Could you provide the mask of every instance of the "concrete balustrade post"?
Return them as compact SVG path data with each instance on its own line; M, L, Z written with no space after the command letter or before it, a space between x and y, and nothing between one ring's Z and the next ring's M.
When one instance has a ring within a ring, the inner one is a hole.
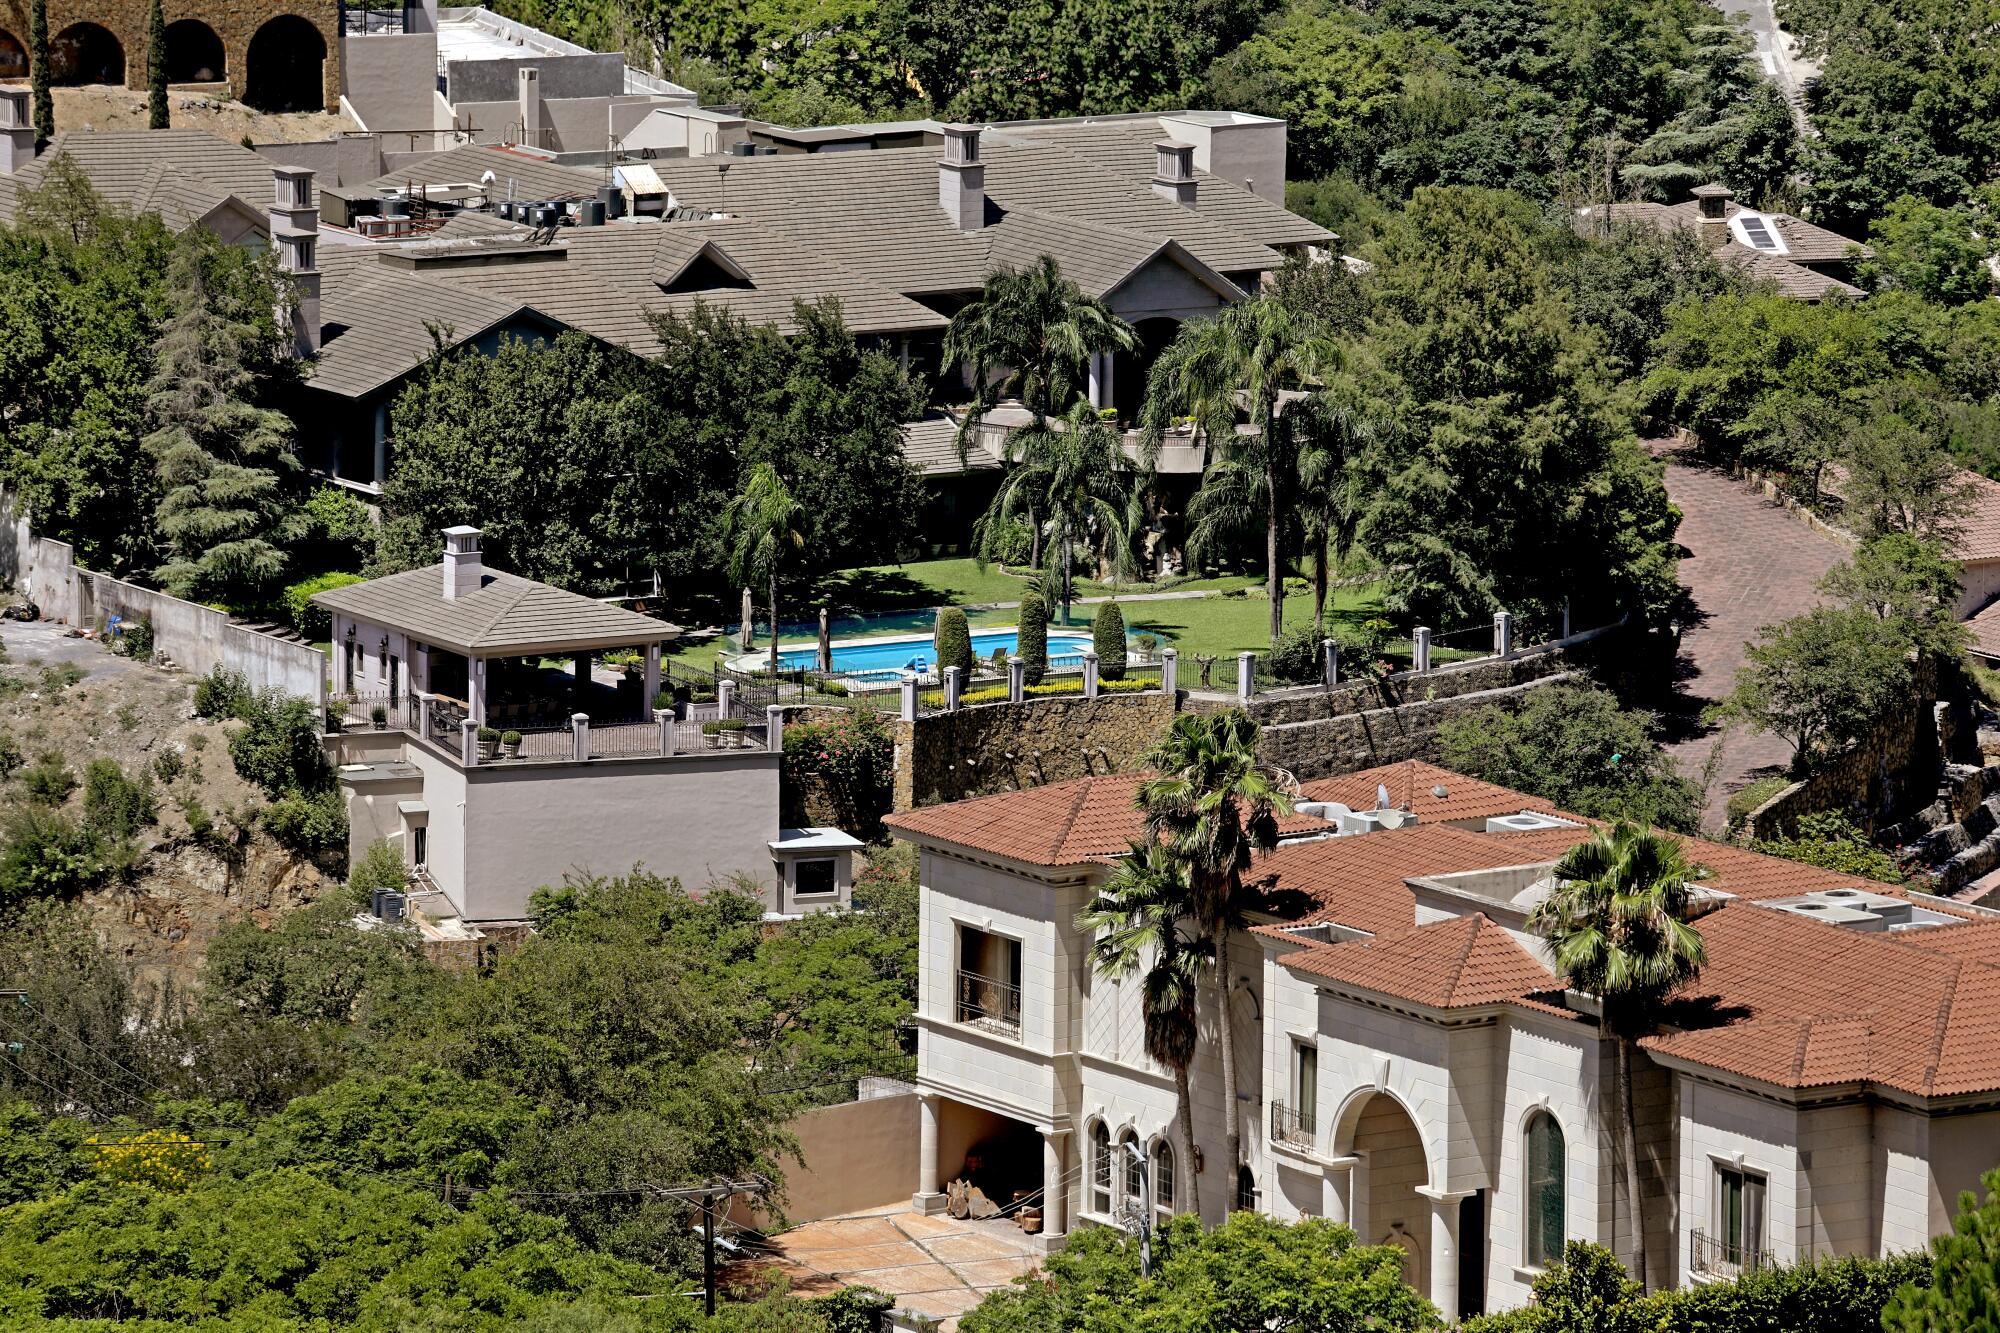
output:
M1337 642L1332 637L1322 638L1321 645L1323 678L1326 688L1330 689L1336 686L1339 680L1339 651Z
M1177 694L1177 669L1178 653L1176 649L1170 647L1163 650L1162 657L1161 687L1163 692L1171 696Z
M479 724L469 717L461 720L460 726L461 734L461 759L464 766L469 767L477 766L479 759L477 734Z
M590 719L588 713L578 712L571 715L571 725L573 736L573 758L582 760L591 758Z
M732 679L722 679L717 686L717 719L726 719L733 716L733 707L736 684Z
M1008 700L1013 703L1022 703L1025 697L1025 661L1017 655L1010 655L1007 662L1008 680Z
M906 722L913 722L917 720L919 699L917 679L912 675L906 674L900 683L900 704L899 717Z
M674 711L670 709L654 709L653 716L659 731L659 741L660 753L663 757L675 755L677 745L677 731Z
M943 675L946 712L955 712L959 709L962 686L962 669L956 665L943 668Z
M1431 669L1432 630L1428 627L1419 626L1415 628L1413 635L1413 651L1412 660L1413 670L1418 673L1428 673Z
M784 729L784 709L776 704L766 708L767 749L772 753L782 753Z
M1256 653L1245 651L1238 654L1237 693L1239 699L1247 701L1253 697L1255 692L1255 667Z
M1096 698L1099 692L1098 656L1094 650L1086 649L1082 655L1083 669L1082 686L1084 698Z
M1504 658L1510 656L1513 648L1513 626L1511 613L1501 610L1494 615L1494 656Z

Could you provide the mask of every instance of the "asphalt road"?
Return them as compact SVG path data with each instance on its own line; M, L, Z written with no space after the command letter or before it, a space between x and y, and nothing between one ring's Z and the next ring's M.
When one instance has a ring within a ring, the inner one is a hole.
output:
M1754 40L1754 54L1766 76L1777 84L1791 106L1802 134L1808 131L1803 108L1804 81L1816 72L1814 65L1796 55L1792 39L1778 26L1772 0L1712 0L1718 10L1726 16L1743 18L1746 31Z

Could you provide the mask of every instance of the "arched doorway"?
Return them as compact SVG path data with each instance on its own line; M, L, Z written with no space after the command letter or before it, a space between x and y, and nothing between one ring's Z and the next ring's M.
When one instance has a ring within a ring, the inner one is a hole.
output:
M254 35L248 47L243 100L258 111L287 112L324 109L323 68L327 53L324 37L311 22L294 15L282 15L266 22Z
M83 22L64 27L50 42L51 83L60 86L74 86L92 84L124 85L125 81L125 55L120 42L110 31L95 23Z
M1362 1159L1354 1178L1350 1212L1353 1225L1365 1243L1397 1246L1405 1251L1404 1280L1421 1293L1431 1290L1428 1266L1431 1205L1417 1190L1429 1183L1430 1172L1423 1141L1411 1116L1396 1098L1375 1091L1347 1104L1337 1122L1335 1140L1337 1152Z
M25 46L9 32L0 28L0 80L11 80L26 79L29 75L29 61Z
M213 29L199 19L182 19L166 26L166 49L167 81L171 84L216 82L226 79L226 59L223 43Z

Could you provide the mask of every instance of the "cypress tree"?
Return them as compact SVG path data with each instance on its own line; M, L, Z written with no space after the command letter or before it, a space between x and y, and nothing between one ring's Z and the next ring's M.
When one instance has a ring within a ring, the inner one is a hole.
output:
M1128 662L1125 624L1121 608L1114 600L1100 606L1093 622L1093 646L1099 660L1099 677L1106 681L1122 680L1125 676Z
M954 666L960 668L962 682L969 680L973 664L972 651L968 624L964 611L956 607L943 607L937 612L934 633L934 642L940 681L946 668Z
M1018 620L1018 654L1024 661L1026 683L1030 685L1039 684L1047 672L1047 606L1041 594L1036 591L1027 594L1022 600Z
M163 493L155 514L157 533L168 559L153 572L170 595L197 600L255 598L273 585L288 563L284 545L296 521L289 516L281 473L297 470L290 423L282 413L258 405L261 362L269 363L278 340L268 303L250 307L217 278L232 258L205 228L190 227L177 239L167 272L175 310L156 344L156 372L146 388L147 415L154 429L141 440L157 469Z
M31 0L29 34L29 49L31 68L32 111L37 153L44 149L55 134L51 84L50 55L46 0Z
M161 130L169 127L167 92L166 28L161 0L150 0L148 16L148 51L149 129Z

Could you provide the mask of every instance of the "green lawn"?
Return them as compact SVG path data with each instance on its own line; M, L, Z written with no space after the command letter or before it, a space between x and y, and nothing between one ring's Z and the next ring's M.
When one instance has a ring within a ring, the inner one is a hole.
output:
M1018 601L1035 585L1031 577L1003 572L997 563L982 569L971 558L947 558L906 564L859 568L829 575L804 597L808 605L826 604L875 612L929 608L948 603L962 605ZM1159 584L1140 582L1107 584L1083 578L1073 580L1076 597L1117 596L1162 590L1223 590L1262 585L1261 575L1231 574Z

